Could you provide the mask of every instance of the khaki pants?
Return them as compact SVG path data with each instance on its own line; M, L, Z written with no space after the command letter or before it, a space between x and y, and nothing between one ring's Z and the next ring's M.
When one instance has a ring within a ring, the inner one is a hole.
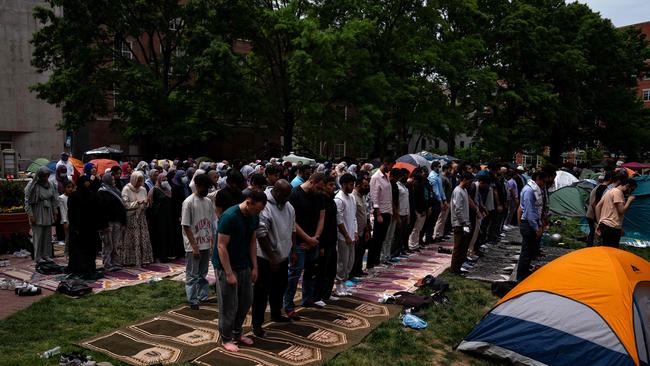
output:
M450 205L447 205L446 208L441 208L441 211L435 224L433 238L436 239L442 238L444 236L444 232L447 219L450 209Z
M417 249L419 245L419 241L420 233L423 227L426 220L426 212L421 214L416 212L416 217L413 229L409 237L409 242L408 246L410 250Z

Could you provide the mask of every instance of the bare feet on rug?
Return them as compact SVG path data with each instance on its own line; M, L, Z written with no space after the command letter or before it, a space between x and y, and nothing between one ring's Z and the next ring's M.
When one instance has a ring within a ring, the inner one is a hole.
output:
M251 338L247 337L242 335L238 340L238 341L247 346L252 346L254 342L253 341Z
M224 349L225 349L230 352L239 352L239 348L235 343L231 342L228 342L223 344Z

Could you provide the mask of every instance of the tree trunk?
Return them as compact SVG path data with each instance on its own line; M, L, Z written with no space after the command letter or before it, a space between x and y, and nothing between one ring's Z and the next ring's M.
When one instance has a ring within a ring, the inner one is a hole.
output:
M456 142L455 140L456 136L456 132L454 129L450 128L448 133L447 140L447 155L454 156L455 154Z
M283 125L284 147L283 145L285 156L291 153L293 149L293 139L295 123L295 117L292 111L285 111L283 114Z
M559 166L562 164L562 158L561 154L563 153L565 147L564 144L564 138L561 127L555 126L552 129L551 133L550 152L549 159L552 164Z

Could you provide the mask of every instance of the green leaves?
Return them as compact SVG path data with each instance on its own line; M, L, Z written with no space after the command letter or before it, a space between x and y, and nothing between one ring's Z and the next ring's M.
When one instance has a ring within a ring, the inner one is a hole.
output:
M644 62L650 55L646 41L634 30L618 30L584 5L556 0L372 0L267 1L221 0L110 0L48 0L49 7L36 8L34 15L42 27L34 35L33 66L50 75L48 81L31 87L38 97L62 108L61 129L76 129L97 117L110 116L127 140L147 139L161 152L228 135L230 128L255 126L283 132L285 153L294 149L294 139L302 149L314 149L321 142L331 145L345 141L353 151L374 156L407 153L410 141L422 136L446 141L453 156L457 134L471 134L478 144L472 156L496 155L508 160L516 150L538 152L548 145L555 161L564 149L589 146L597 138L609 148L635 154L646 145L645 135L629 132L648 129L648 119L631 89L647 66ZM64 17L50 8L64 9Z

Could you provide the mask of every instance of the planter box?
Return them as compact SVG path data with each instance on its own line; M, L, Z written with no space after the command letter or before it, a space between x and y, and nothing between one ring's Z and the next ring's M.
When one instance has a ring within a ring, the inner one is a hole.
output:
M30 231L29 219L26 213L2 213L0 216L0 234L13 234L28 235Z

